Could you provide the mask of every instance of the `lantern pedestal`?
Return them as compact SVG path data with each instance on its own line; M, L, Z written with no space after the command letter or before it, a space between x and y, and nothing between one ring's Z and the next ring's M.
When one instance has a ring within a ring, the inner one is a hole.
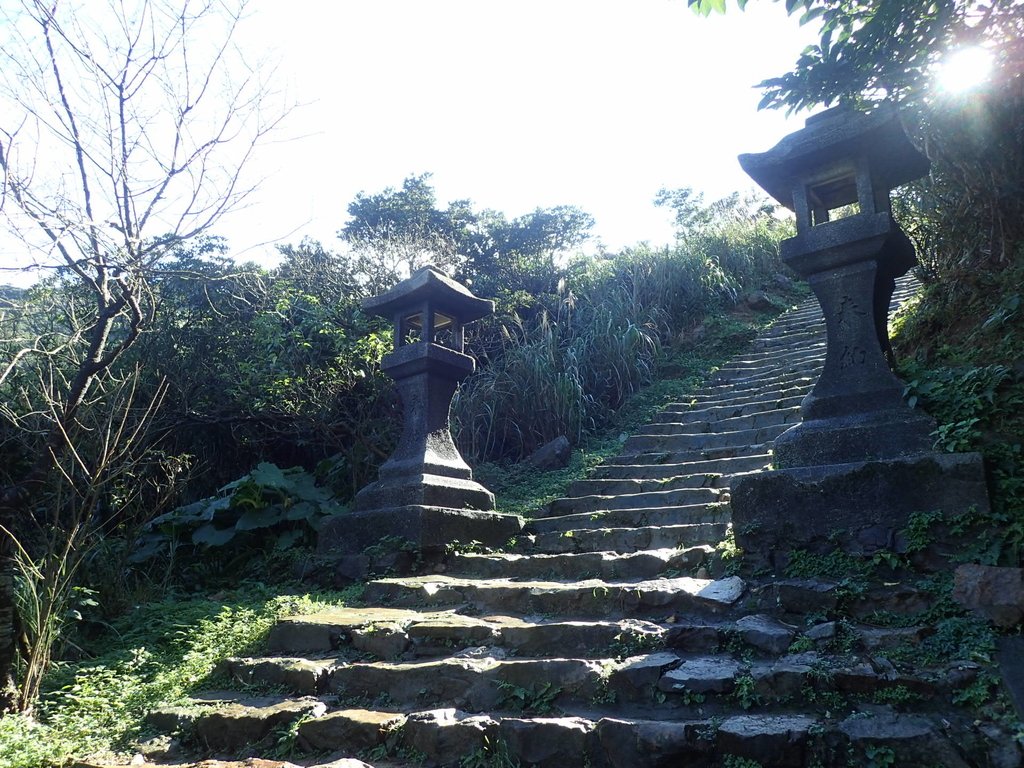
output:
M489 547L500 547L522 531L523 521L517 516L494 512L419 505L405 506L358 511L333 517L319 530L318 551L338 555L357 555L384 540L411 546L418 552L428 556L442 554L447 545L457 542L478 542Z
M382 369L394 379L403 405L403 432L391 457L380 467L378 480L361 490L354 500L354 512L335 517L322 528L319 538L319 551L346 555L359 553L384 539L399 540L423 553L437 554L456 541L477 541L487 546L501 546L522 529L521 517L494 513L494 495L473 479L472 472L454 444L449 427L450 404L458 383L474 372L475 360L463 352L463 326L493 312L493 303L473 296L467 289L428 267L424 268L386 294L366 300L363 309L395 320L395 350L383 358Z
M763 570L784 574L792 552L798 549L814 554L826 554L838 549L853 556L871 556L879 552L904 554L909 550L905 532L913 514L941 512L946 521L973 509L983 514L988 510L988 495L980 454L929 454L910 457L769 471L737 480L731 489L732 520L737 544L744 552L744 565L754 571ZM956 561L939 556L930 561L929 568L955 567Z

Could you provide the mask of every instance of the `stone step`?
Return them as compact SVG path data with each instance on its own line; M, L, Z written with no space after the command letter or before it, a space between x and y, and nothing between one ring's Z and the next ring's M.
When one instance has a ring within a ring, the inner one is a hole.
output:
M783 432L790 428L790 423L752 429L746 429L729 432L720 432L693 434L667 435L658 435L636 434L628 438L624 444L620 455L626 457L643 453L660 452L669 452L673 453L721 448L742 448L771 442Z
M658 466L696 463L713 460L732 459L765 454L771 450L771 442L764 444L731 446L693 451L677 451L658 450L628 455L621 455L607 459L606 464L611 466L618 465L654 465Z
M728 522L710 523L617 527L555 531L521 537L522 543L515 545L519 549L525 549L532 553L550 553L587 552L611 550L622 553L669 547L687 548L696 547L712 547L726 537Z
M535 614L570 616L581 618L636 618L682 612L692 612L699 617L728 611L744 594L745 582L736 576L715 580L680 577L631 582L607 581L596 579L569 582L553 581L514 581L510 579L465 579L443 575L377 579L367 583L364 600L398 607L470 604L477 610L507 612L526 615Z
M816 376L787 377L783 376L775 383L770 382L762 386L739 392L725 385L718 389L696 394L688 404L695 408L708 408L720 405L735 406L792 396L799 394L804 395L812 389L817 380Z
M413 754L428 765L520 765L538 768L585 768L598 765L610 768L637 768L642 766L754 764L767 768L788 768L805 765L879 765L878 756L883 756L887 765L966 768L961 749L983 757L1000 752L999 732L976 732L957 722L956 716L903 714L871 707L860 708L844 717L830 718L809 708L803 711L791 706L767 713L734 711L714 716L691 710L677 709L672 716L610 716L585 710L579 714L476 714L452 708L432 708L413 712L344 708L302 721L297 728L297 745L313 753L385 754L378 766L409 765L403 755ZM329 765L366 765L353 759Z
M701 504L673 507L657 507L600 511L534 519L529 522L524 530L530 534L541 534L551 532L564 532L576 530L628 526L671 525L701 523L728 522L730 518L729 506L721 502L713 504Z
M281 695L249 696L233 691L211 691L197 694L187 705L155 708L146 715L146 725L156 731L166 733L185 732L206 750L235 751L262 743L268 745L277 733L306 718L316 718L326 713L328 705L314 697L291 698Z
M824 363L824 357L796 364L781 366L769 366L734 379L719 382L712 378L708 384L697 390L695 394L699 398L710 393L719 392L730 392L739 395L770 385L787 384L794 378L799 377L817 378Z
M716 503L720 501L721 490L709 487L701 487L695 488L685 487L632 494L579 496L556 499L547 505L543 516L548 517L562 516L620 509L631 509L661 507L677 507Z
M634 494L683 489L704 488L717 488L728 487L722 480L724 475L709 473L677 476L660 477L656 479L593 479L573 481L567 490L570 497L594 496L607 496L619 494Z
M784 424L793 424L801 421L800 408L796 406L783 409L776 409L711 421L669 421L663 418L654 423L641 427L639 434L651 435L699 434L740 431Z
M791 331L782 331L776 334L771 334L760 337L751 342L750 348L755 351L780 350L790 350L798 348L803 344L816 342L825 337L825 329L823 321L820 327L809 327L804 329Z
M490 578L536 579L599 578L605 580L642 580L656 578L668 571L689 573L706 562L708 551L702 548L680 549L674 547L627 553L607 551L555 554L460 554L449 559L446 574Z
M792 374L817 370L823 366L825 357L823 350L820 354L804 355L795 359L768 361L760 364L719 369L710 379L711 385L718 385L727 384L736 385L737 390L741 390L744 385L776 377L781 373Z
M708 478L761 469L771 461L771 455L767 453L757 453L749 455L712 459L701 459L680 463L640 464L619 463L615 464L608 463L597 466L591 476L596 480L657 480L661 478L703 477ZM623 457L624 462L630 457Z
M805 395L802 389L780 398L768 398L740 404L729 404L699 408L685 404L670 404L655 415L655 423L666 422L685 423L689 421L712 423L723 420L798 407Z
M720 368L720 370L728 370L735 367L744 367L774 363L779 364L793 360L797 360L809 357L823 357L826 349L826 343L824 337L818 341L802 344L790 350L780 349L757 351L751 349L743 352L731 359Z

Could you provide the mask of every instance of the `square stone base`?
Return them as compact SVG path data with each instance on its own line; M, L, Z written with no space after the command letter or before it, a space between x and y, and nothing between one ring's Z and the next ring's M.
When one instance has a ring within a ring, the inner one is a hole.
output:
M388 536L408 541L422 551L437 551L452 543L477 541L486 546L495 547L502 546L522 529L523 521L521 517L493 512L412 505L383 509L358 511L340 514L327 521L319 532L318 551L323 554L358 554Z
M869 556L884 549L898 553L907 549L903 534L912 513L939 511L949 517L974 509L983 514L990 509L981 454L926 454L905 458L779 470L749 475L736 481L731 491L732 518L737 543L745 552L744 562L754 568L768 568L778 573L784 572L791 551L799 549L822 554L840 549L848 554Z

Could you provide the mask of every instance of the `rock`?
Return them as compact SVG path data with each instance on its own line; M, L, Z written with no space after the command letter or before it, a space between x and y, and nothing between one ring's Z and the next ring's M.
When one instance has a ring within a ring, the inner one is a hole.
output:
M577 717L561 717L557 718L534 718L530 719L502 718L500 725L501 737L505 740L511 753L518 756L526 765L542 768L573 768L584 765L587 737L594 727L593 722Z
M301 723L298 730L298 742L305 750L328 751L342 749L348 751L370 750L385 742L387 736L398 729L407 720L403 714L379 712L362 709L349 709L332 712L324 716Z
M310 766L310 768L373 768L373 766L355 758L342 758L328 763L323 763Z
M611 689L622 693L627 699L634 698L643 694L646 689L649 694L651 688L656 685L665 672L678 666L681 660L675 653L662 652L629 658L616 670L610 676L609 685Z
M847 736L856 754L867 762L867 754L869 750L876 753L880 749L890 749L892 758L889 764L910 768L932 768L937 765L946 768L968 768L966 763L933 724L924 716L887 713L865 716L859 713L850 716L839 725L839 730Z
M571 454L571 446L568 439L564 436L559 436L534 451L530 456L525 459L526 464L536 469L544 471L563 468L568 465Z
M335 560L334 575L337 582L342 585L356 581L363 581L370 572L370 558L364 554L341 555Z
M757 311L766 311L771 309L775 306L768 295L763 291L751 291L744 298L744 303L751 309Z
M771 654L780 654L785 652L789 647L795 635L795 629L767 615L749 615L736 621L735 627L744 643L753 647Z
M401 624L384 622L352 630L351 635L351 645L357 650L372 654L382 659L395 659L402 655L410 644L410 640Z
M711 751L713 741L701 738L701 729L709 726L708 722L698 721L684 723L604 718L598 722L596 730L602 751L610 768L635 768L642 765L668 766L673 765L706 765L696 759Z
M835 582L813 579L784 579L775 582L775 587L777 600L784 610L793 613L814 613L834 610L838 601L838 586Z
M329 661L317 661L300 658L227 658L218 664L218 669L244 685L267 686L286 689L304 695L314 695L322 691L326 686L333 663Z
M670 628L667 633L665 642L666 646L679 649L684 651L697 653L712 652L718 649L720 632L717 627L709 625L677 625Z
M804 636L813 641L825 640L835 637L837 629L837 624L833 621L820 623L804 632Z
M954 578L953 599L973 612L986 618L1001 627L1012 627L1020 623L1024 615L1024 569L1018 568L966 564L957 567Z
M790 656L781 658L773 664L756 665L752 667L751 674L755 681L755 690L757 694L767 699L783 699L799 695L812 670L810 665L802 662L799 656Z
M201 742L212 749L234 750L260 741L275 730L305 716L320 717L326 710L326 704L312 698L275 700L269 697L263 700L256 698L246 700L245 704L233 702L219 708L206 711L197 716L195 723L196 734Z
M699 591L696 596L710 604L723 606L732 605L743 595L746 587L744 582L738 575L713 581Z
M665 673L658 682L659 690L672 693L680 693L687 691L698 693L727 693L732 690L735 678L740 670L740 665L731 659L716 657L701 657L684 661L678 667Z
M865 651L888 650L900 647L919 644L925 638L926 632L925 627L917 627L877 628L866 627L858 629L858 637L860 645Z
M799 716L741 715L727 718L718 729L718 748L723 754L746 758L762 765L783 766L804 766L804 749L810 728L816 722L812 717Z
M498 723L487 715L473 715L451 708L412 713L406 720L403 735L405 745L434 759L444 761L456 756L468 755L482 749L494 740Z

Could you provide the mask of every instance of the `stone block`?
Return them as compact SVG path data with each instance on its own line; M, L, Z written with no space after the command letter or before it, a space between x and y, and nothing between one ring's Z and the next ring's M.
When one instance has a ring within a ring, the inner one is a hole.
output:
M1018 568L965 564L957 567L954 578L953 599L973 612L986 618L1001 627L1011 627L1019 624L1024 616L1024 569Z
M487 546L501 546L522 530L523 522L518 516L474 510L412 505L393 508L368 510L339 514L327 521L320 532L318 544L319 551L326 554L356 555L386 537L404 540L420 551L439 551L452 542L478 541Z
M988 496L980 454L924 454L913 457L782 470L741 477L732 490L731 507L737 543L743 549L752 568L767 567L782 572L793 548L824 554L839 548L852 555L869 555L881 550L898 550L904 546L900 534L913 513L939 510L950 516L973 508L984 513L988 508Z

